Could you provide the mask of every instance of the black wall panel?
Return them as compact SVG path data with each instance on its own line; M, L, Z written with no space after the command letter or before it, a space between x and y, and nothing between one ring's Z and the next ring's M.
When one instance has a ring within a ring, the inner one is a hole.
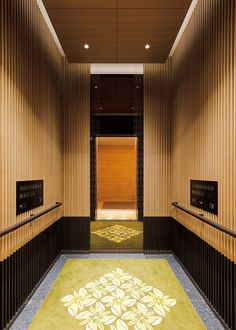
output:
M202 293L205 298L218 314L225 326L231 329L236 329L236 265L196 235L172 218L158 217L148 217L144 219L144 253L169 251L173 253L182 265Z
M0 263L1 289L0 287L1 303L0 326L3 330L18 310L24 303L38 283L57 257L59 253L60 249L58 237L59 237L59 228L58 223L55 223L46 230L38 235L32 240L18 250L12 255Z
M172 219L168 217L145 217L144 220L144 235L143 239L144 243L144 249L145 253L154 253L167 252L171 253L171 246L172 224Z
M63 217L60 222L60 244L62 252L89 252L90 248L90 217Z
M62 218L34 238L2 262L0 262L0 297L1 301L0 306L0 330L6 327L17 312L27 302L29 297L38 284L59 255L62 251L82 253L88 252L90 248L90 219L85 217L73 217L69 218Z

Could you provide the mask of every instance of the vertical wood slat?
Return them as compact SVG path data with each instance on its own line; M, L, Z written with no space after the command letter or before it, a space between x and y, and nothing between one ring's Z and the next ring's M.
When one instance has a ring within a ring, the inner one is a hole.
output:
M64 194L65 216L90 216L90 65L84 64L70 64L64 63L64 84L65 88L64 91L65 95L64 100L64 178Z
M0 119L0 169L1 173L0 190L0 228L3 229L29 216L32 212L28 212L16 217L16 181L23 180L44 179L44 205L32 211L37 212L52 205L57 201L62 201L63 175L63 140L61 134L61 112L62 108L60 99L62 70L62 59L37 5L36 1L26 0L22 1L2 0L0 17L1 21L1 47L0 58L1 68L0 74L1 88ZM0 243L1 247L0 260L2 260L62 216L61 211L57 210L1 239Z
M170 86L171 70L170 61L164 64L145 64L144 67L144 216L148 217L157 216L166 216L170 215L170 109L171 105L170 98Z
M172 75L171 156L171 174L172 186L171 199L178 202L196 212L196 208L190 206L190 179L214 180L219 182L219 215L215 216L205 211L199 210L204 216L236 231L235 213L235 199L236 169L235 165L236 153L235 143L236 139L236 133L235 75L235 1L227 0L223 1L199 0L192 17L171 59ZM182 212L172 209L172 216L194 232L230 259L236 262L236 245L235 240L206 225L202 224Z

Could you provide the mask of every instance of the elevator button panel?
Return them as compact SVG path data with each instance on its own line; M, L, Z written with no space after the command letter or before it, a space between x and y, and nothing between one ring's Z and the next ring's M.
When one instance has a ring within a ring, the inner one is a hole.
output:
M191 200L190 204L201 209L209 212L216 215L218 214L218 182L214 181L191 180L190 180L190 200Z
M35 208L40 206L43 205L43 180L32 180L30 181L20 181L16 182L16 215L18 215Z

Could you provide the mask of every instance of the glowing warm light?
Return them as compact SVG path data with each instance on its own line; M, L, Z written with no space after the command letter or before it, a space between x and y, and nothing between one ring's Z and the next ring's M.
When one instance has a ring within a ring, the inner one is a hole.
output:
M137 218L137 212L135 209L131 210L133 209L126 210L128 209L97 209L97 214L96 219L99 220L136 220Z
M89 49L89 45L87 44L85 44L84 47L85 49Z
M145 49L150 49L150 45L148 44L146 44L145 47Z

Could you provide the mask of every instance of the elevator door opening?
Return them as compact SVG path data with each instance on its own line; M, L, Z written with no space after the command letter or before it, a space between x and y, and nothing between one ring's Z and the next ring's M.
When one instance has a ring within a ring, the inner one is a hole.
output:
M138 220L137 203L137 144L138 142L136 137L97 137L96 140L96 194L97 198L96 203L96 220Z

